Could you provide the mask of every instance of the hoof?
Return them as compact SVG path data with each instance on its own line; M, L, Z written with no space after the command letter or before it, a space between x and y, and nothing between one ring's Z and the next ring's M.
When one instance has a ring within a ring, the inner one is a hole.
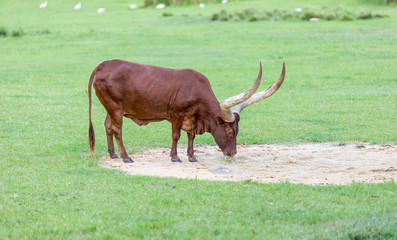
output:
M115 155L111 155L110 158L113 159L118 159L119 157L116 153Z
M179 159L171 159L172 162L176 162L181 163L183 162L178 158Z
M123 159L123 162L126 163L134 163L134 161L130 158L128 159Z
M198 162L197 158L195 157L191 158L189 158L189 162Z

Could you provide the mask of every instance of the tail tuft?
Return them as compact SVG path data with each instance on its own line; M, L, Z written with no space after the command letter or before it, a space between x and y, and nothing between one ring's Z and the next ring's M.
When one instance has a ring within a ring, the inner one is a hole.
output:
M89 102L89 136L90 154L92 158L94 153L95 139L95 135L93 125L91 119L92 101L91 96L91 92L92 84L95 78L95 74L97 70L97 68L96 68L91 75L88 86Z
M95 144L95 135L93 126L91 121L90 120L89 133L89 137L90 153L91 157L93 157Z

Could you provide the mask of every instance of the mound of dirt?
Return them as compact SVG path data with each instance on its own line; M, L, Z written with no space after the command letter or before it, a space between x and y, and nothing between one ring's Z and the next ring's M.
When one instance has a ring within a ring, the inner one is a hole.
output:
M129 156L136 162L131 164L123 163L121 159L105 159L100 163L102 167L119 169L133 175L185 178L208 180L231 181L251 180L263 183L270 183L287 181L293 183L299 183L315 185L341 185L356 182L376 183L393 180L397 180L397 145L382 146L363 143L350 144L341 146L331 143L324 143L318 144L311 143L287 146L275 144L265 145L238 145L238 154L233 158L224 157L218 147L213 146L195 147L195 154L199 162L192 163L187 160L186 149L179 147L178 151L183 163L172 163L169 156L170 149L163 148L149 149L140 154L133 154Z

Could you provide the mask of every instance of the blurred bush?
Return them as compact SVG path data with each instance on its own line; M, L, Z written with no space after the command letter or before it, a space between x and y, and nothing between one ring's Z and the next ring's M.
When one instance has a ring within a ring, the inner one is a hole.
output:
M342 7L338 7L331 9L327 7L324 7L320 9L302 9L298 11L291 11L275 9L271 11L261 11L250 8L241 11L237 11L233 13L229 13L225 10L221 10L220 13L214 13L211 18L212 21L231 21L229 20L238 21L262 21L295 20L301 20L305 21L320 20L332 21L336 20L345 21L351 21L361 19L383 18L388 16L386 15L377 13L373 14L367 11L363 11L356 13L346 8Z
M221 0L143 0L144 6L146 7L156 5L161 3L166 5L169 6L174 5L172 6L185 5L197 4L206 3L220 3L223 1ZM233 1L239 1L237 0L228 0L228 2Z
M361 0L366 3L379 4L397 4L397 0Z
M0 27L0 37L6 37L8 35L8 31L5 27L1 26Z
M18 37L23 36L24 32L20 27L18 30L13 30L11 34L12 37Z
M12 30L10 35L8 31L4 26L0 26L0 37L5 37L9 36L14 37L19 37L23 35L24 35L24 31L20 28L16 30Z

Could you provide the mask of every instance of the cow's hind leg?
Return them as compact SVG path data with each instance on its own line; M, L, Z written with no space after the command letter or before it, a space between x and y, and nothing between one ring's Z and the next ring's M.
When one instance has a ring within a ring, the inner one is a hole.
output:
M107 138L108 148L108 152L110 156L110 158L115 159L113 158L118 158L120 157L116 154L114 146L113 137L114 133L113 132L111 119L109 115L110 114L107 114L104 125L105 125L106 132Z
M195 134L187 133L188 137L188 145L187 154L190 162L197 162L197 159L195 155L194 156L193 142L195 138Z
M111 123L111 128L112 130L119 148L121 157L125 163L133 163L133 161L128 155L123 144L122 137L122 127L123 115L121 114L116 114L118 113L110 115Z

